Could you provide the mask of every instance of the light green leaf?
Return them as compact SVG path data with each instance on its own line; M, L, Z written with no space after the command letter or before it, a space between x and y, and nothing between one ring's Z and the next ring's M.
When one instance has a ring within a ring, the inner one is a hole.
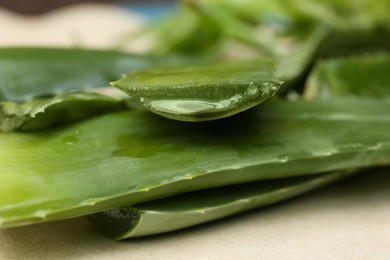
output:
M181 121L207 121L227 117L243 111L256 105L273 96L278 90L282 83L275 75L272 65L264 63L249 61L251 62L242 62L210 65L206 66L189 67L170 69L154 69L132 73L127 75L118 81L112 83L113 86L128 94L130 98L141 103L150 111L165 117Z
M237 117L205 123L194 124L172 121L138 110L108 114L65 127L30 133L0 133L0 226L16 226L85 215L125 205L131 205L189 191L265 179L286 177L370 166L390 164L390 117L382 111L390 111L390 103L362 99L356 100L343 99L324 101L271 101L256 109Z
M252 209L264 206L290 198L320 187L351 175L351 172L338 172L318 175L289 178L256 182L197 191L135 205L131 207L123 207L114 209L91 215L90 219L101 232L108 236L117 240L164 233L196 225L218 219Z

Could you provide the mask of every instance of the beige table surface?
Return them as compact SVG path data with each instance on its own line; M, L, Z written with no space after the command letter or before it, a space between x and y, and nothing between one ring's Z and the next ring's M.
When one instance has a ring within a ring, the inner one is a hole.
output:
M246 213L220 221L173 233L152 237L121 242L114 242L102 236L83 218L11 229L0 230L0 260L17 259L243 259L390 259L390 168L376 170L344 181L289 201L267 208ZM114 38L140 25L142 18L130 15L117 8L97 5L84 5L67 9L39 18L24 18L9 14L0 9L0 46L29 45L69 46L80 44L83 46L101 48L115 45ZM101 24L102 16L106 22Z

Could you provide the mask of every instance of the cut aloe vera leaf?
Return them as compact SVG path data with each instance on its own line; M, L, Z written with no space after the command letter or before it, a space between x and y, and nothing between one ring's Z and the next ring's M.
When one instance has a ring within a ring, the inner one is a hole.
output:
M389 75L390 67L390 53L379 53L373 54L358 55L319 61L309 78L306 85L304 95L307 98L316 98L314 97L328 98L334 96L363 96L384 99L390 99L390 79Z
M109 82L117 79L127 72L160 64L180 64L184 59L172 57L160 58L144 57L113 51L104 51L76 49L25 48L4 48L0 50L0 100L19 101L29 100L35 97L52 95L69 91L97 87L108 86Z
M164 233L185 228L218 219L249 210L285 200L320 187L351 175L351 172L338 172L318 175L297 177L256 182L197 191L135 205L130 207L124 207L113 209L99 213L90 216L90 219L101 232L109 237L118 240Z
M0 133L0 225L4 227L29 224L86 215L112 208L139 203L189 191L272 178L280 178L363 167L390 164L390 117L382 111L390 111L390 102L380 102L373 100L334 99L325 101L271 101L256 109L237 117L205 123L193 124L168 120L151 114L147 111L135 110L108 114L64 127L29 133Z
M41 129L48 127L55 124L73 121L92 116L121 110L125 109L125 105L120 100L94 93L78 92L61 94L52 98L38 99L17 103L9 101L0 102L0 131L6 132L18 130L25 131Z
M253 61L202 66L167 69L153 69L132 73L127 75L118 81L112 83L113 86L128 94L130 98L139 102L146 108L152 112L171 119L194 122L214 120L230 116L250 108L273 96L278 90L282 82L276 77L272 65Z

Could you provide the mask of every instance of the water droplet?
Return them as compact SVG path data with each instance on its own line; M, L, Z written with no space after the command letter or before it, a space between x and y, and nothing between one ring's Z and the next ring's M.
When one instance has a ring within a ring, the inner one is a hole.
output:
M84 200L81 204L81 205L92 206L96 205L97 201L96 199L86 199L88 200Z
M378 144L376 145L367 147L367 150L374 151L379 150L380 146L380 144Z
M144 133L139 133L137 134L131 134L121 135L117 137L116 142L116 149L112 153L113 156L118 157L143 158L147 158L155 156L162 154L172 153L173 154L182 152L186 148L181 144L176 144L172 141L168 141L162 142Z
M383 141L385 142L380 142L376 144L377 149L384 149L390 147L390 142L388 141Z
M238 201L241 203L246 204L247 204L251 202L251 200L249 199L242 199Z
M201 213L199 214L204 215L207 213L203 210L198 210L195 212Z
M258 94L259 90L258 86L253 83L251 83L249 89L248 87L247 94L250 96L254 96Z
M40 218L45 218L47 216L48 212L49 211L43 210L38 210L34 212L34 215Z
M124 157L141 158L145 158L150 157L155 155L156 153L153 149L140 147L133 147L135 148L130 148L118 150L113 152L113 155L117 157Z
M303 159L310 158L314 156L314 155L312 152L308 151L299 151L301 152L290 153L280 154L282 155L278 156L278 161L281 163L285 163L288 161Z
M362 148L363 146L364 148L364 145L360 143L348 143L350 144L346 144L340 145L337 147L339 152L340 151L345 152L356 151Z
M278 162L282 163L286 163L288 160L288 159L286 156L284 157L279 158Z
M79 140L77 137L73 136L65 136L64 138L63 136L62 142L68 145L72 145L76 144Z

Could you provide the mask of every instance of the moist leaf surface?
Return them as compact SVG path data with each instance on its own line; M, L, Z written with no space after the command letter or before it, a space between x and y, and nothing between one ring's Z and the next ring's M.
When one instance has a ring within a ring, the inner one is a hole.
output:
M167 120L146 112L137 110L109 114L64 127L31 133L0 133L0 222L2 226L15 226L79 216L125 205L131 205L188 191L264 179L277 178L369 166L390 164L390 117L383 111L390 111L390 103L359 99L343 99L324 101L272 101L257 109L249 111L241 116L206 123L192 124Z
M149 110L165 117L182 121L207 121L230 116L243 111L256 105L273 96L278 90L282 82L276 77L272 65L253 61L249 62L243 62L171 69L153 69L129 74L112 85L127 93L132 99L138 101Z

